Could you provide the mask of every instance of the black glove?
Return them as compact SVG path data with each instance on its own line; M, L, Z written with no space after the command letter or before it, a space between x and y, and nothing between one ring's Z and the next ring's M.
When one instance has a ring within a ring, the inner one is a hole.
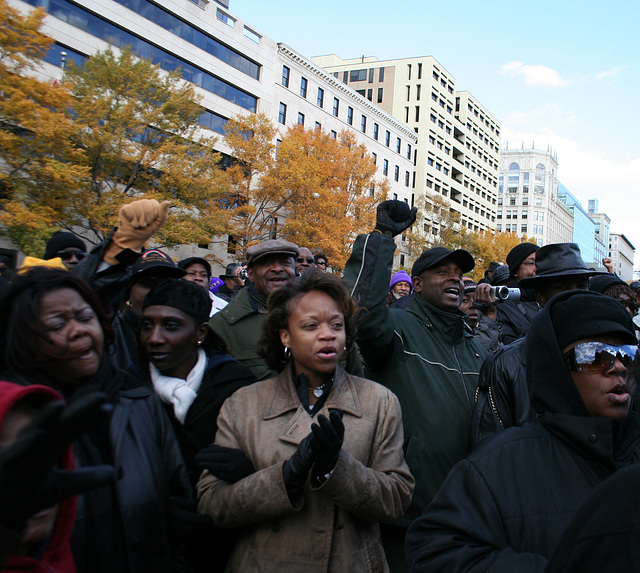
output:
M313 476L317 483L323 483L326 475L335 468L344 439L344 425L342 421L342 412L335 410L331 410L328 420L323 414L318 414L318 424L313 423L311 427L316 449L316 456L315 463L313 467Z
M60 401L51 402L21 431L16 439L0 452L0 522L13 531L22 531L28 519L43 509L50 507L67 498L107 484L117 479L117 469L107 465L71 470L62 470L57 467L66 449L74 440L111 416L112 406L105 403L106 398L103 394L93 393L79 399L69 406Z
M301 495L303 487L306 482L315 458L313 439L313 434L311 433L300 442L296 451L288 460L284 462L282 470L285 486L290 499L295 499Z
M380 203L377 207L376 224L375 229L383 233L395 236L401 233L408 228L415 222L417 214L417 207L409 208L408 204L403 201L395 200L388 200Z
M251 462L242 450L238 449L225 447L216 444L212 444L200 450L194 459L199 469L208 471L213 475L222 480L231 483L235 483L254 473L255 470Z
M197 513L197 500L172 496L169 498L169 516L172 532L182 539L186 541L199 529L212 525L211 516Z

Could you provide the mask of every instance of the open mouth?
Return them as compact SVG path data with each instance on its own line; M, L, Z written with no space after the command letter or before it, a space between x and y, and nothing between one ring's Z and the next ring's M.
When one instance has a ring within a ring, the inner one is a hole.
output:
M445 289L444 293L448 296L458 298L460 294L460 290L458 288L453 287Z
M335 348L333 347L328 346L328 347L321 348L318 354L321 358L325 360L329 360L333 359L337 356L337 352Z
M618 384L607 392L606 394L610 401L614 402L616 404L626 404L630 398L627 386L623 384Z

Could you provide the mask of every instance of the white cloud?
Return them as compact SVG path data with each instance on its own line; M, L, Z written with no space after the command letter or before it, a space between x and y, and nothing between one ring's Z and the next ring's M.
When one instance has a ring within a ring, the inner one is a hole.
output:
M617 76L621 72L625 69L626 66L617 66L607 70L605 70L596 75L596 80L600 80Z
M501 70L501 74L520 75L524 76L526 85L532 86L555 87L564 87L570 84L568 81L563 79L557 71L542 65L526 65L519 61L513 61L502 66Z
M530 149L534 141L536 149L546 151L549 145L558 159L558 179L581 201L585 210L589 198L597 198L599 202L599 209L611 218L611 232L623 233L640 252L640 230L637 219L637 214L640 210L640 156L625 162L611 156L605 151L584 146L577 142L558 135L550 128L545 127L535 131L520 131L503 125L502 136L502 147L508 142L511 149L520 149L523 141L525 149ZM640 259L638 255L634 267L639 268Z

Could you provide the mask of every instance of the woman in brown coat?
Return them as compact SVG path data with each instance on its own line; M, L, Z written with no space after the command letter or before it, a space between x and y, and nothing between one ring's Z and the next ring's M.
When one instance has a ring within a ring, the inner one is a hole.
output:
M341 280L332 275L309 272L298 282L278 289L269 299L270 312L265 318L261 351L272 367L283 370L279 376L236 391L223 405L218 420L218 432L213 450L202 458L205 470L198 485L199 510L211 516L215 524L222 527L245 526L226 571L270 571L305 572L388 572L377 523L401 516L410 502L414 482L402 455L403 434L398 398L379 384L347 374L337 363L353 340L355 306Z

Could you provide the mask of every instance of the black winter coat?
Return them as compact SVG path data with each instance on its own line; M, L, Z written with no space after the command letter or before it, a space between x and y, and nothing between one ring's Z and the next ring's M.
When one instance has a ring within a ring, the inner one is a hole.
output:
M465 572L541 572L573 515L595 486L619 469L640 459L640 418L632 411L623 422L614 426L612 418L591 417L567 370L556 342L549 316L545 311L534 320L526 342L527 378L532 381L532 402L540 417L524 426L509 429L483 444L453 468L439 492L420 518L413 523L407 536L407 555L413 572L446 571ZM548 303L547 308L563 297L562 293Z
M471 449L476 446L485 439L512 426L519 426L533 419L530 406L529 391L526 380L525 338L521 338L498 351L485 359L480 371L479 382L473 414L469 439Z

